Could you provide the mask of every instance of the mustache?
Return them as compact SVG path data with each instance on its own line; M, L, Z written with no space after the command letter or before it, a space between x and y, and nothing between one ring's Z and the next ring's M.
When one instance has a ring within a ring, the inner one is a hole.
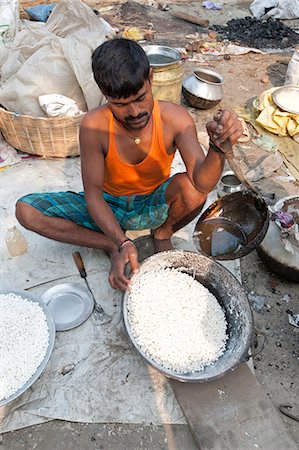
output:
M138 120L146 116L148 116L148 113L146 112L142 112L144 113L141 113L137 116L127 116L124 118L125 122L129 122L133 121Z

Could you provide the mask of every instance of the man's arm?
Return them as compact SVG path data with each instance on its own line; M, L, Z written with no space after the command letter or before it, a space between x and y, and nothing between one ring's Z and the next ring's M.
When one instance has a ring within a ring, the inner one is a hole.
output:
M207 124L207 128L211 141L217 146L210 147L206 158L198 141L196 128L193 120L189 113L180 106L180 114L173 115L175 133L175 143L180 152L186 167L188 177L197 190L204 193L210 193L216 185L221 175L225 160L225 153L232 150L232 146L239 138L242 134L242 128L236 115L230 111L224 111L219 114L214 116L214 120Z

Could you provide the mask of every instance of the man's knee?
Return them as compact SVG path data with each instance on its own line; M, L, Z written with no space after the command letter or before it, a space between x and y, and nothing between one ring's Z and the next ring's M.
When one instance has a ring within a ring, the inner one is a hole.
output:
M191 182L186 174L179 174L178 182L177 191L181 198L186 208L191 211L197 209L205 203L207 196L207 194L197 191Z
M35 231L35 226L37 222L36 219L36 214L41 213L33 207L22 201L18 201L16 204L16 212L15 210L16 217L19 222L24 228Z

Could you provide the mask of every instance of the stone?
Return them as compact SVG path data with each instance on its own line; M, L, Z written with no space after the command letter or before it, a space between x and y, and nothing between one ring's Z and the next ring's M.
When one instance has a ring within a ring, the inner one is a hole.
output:
M246 173L246 177L251 181L257 181L263 178L268 178L270 175L281 167L283 163L283 159L279 152L274 152L267 156L265 157L260 164Z

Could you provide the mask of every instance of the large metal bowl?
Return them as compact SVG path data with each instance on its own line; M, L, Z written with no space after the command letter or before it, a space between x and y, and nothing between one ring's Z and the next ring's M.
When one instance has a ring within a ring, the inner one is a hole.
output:
M215 295L225 314L228 326L227 331L228 340L227 340L225 352L217 361L198 372L181 374L165 368L147 355L137 342L132 333L128 317L128 292L124 293L123 310L123 314L124 324L129 338L140 355L150 364L166 376L180 381L189 382L203 382L212 380L220 377L237 366L241 361L245 361L248 357L248 350L251 343L252 335L253 322L251 309L245 291L242 286L234 276L225 268L211 258L203 255L192 252L178 251L167 251L152 256L148 258L141 264L139 273L132 276L136 278L149 271L167 268L179 268L184 272L193 276ZM159 286L153 286L153 289L159 289ZM174 285L173 290L173 296L176 288Z
M53 350L55 339L55 326L53 318L51 313L49 309L45 303L32 293L26 291L18 290L9 290L0 290L0 294L14 294L20 296L25 299L39 304L45 314L48 327L49 331L49 341L47 350L43 360L35 372L25 384L16 392L7 398L0 402L0 419L6 415L6 407L24 393L38 378L44 370L50 358L51 354Z

